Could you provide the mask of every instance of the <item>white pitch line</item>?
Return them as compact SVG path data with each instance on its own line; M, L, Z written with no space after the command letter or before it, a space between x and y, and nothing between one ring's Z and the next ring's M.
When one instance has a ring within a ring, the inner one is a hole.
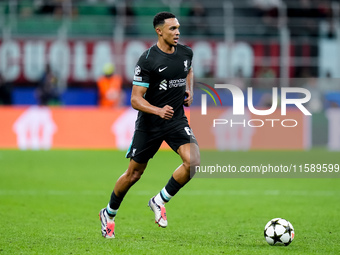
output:
M333 196L340 196L340 190L333 190L335 191L325 190L261 190L263 191L255 190L182 190L179 195L190 196L252 196L257 196L261 195L270 196L322 196L326 197ZM42 196L46 195L51 196L60 196L81 195L104 196L108 195L107 191L100 190L96 191L90 190L77 191L67 190L0 190L0 196L14 196L19 195L26 196ZM140 196L151 196L155 193L151 191L132 191L128 193L130 194Z
M0 196L4 196L9 195L9 196L14 195L27 195L31 196L50 195L60 196L79 195L97 195L95 196L107 195L107 192L103 191L94 191L88 190L80 191L60 190L0 190Z
M181 195L196 196L223 196L227 195L234 196L232 195L243 196L259 195L276 196L280 196L284 195L291 196L340 196L340 190L336 191L315 190L309 191L311 190L291 190L287 191L277 190L265 190L261 191L257 190L184 190L179 192ZM135 192L130 192L138 195L153 195L153 193L149 191L139 191Z

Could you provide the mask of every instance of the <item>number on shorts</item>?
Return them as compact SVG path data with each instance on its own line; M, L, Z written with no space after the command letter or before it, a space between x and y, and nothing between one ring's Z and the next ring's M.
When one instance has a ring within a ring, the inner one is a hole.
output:
M192 128L186 127L183 129L186 131L187 135L192 136L193 134L192 130L190 129Z

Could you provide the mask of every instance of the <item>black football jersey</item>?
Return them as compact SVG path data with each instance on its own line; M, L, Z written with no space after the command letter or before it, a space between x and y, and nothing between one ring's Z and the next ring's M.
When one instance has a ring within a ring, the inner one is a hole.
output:
M193 52L189 47L179 44L175 48L174 53L168 54L160 50L157 45L154 45L142 54L135 68L135 72L133 81L133 85L138 86L143 86L147 88L144 98L152 105L162 108L166 105L173 107L174 113L173 117L169 120L165 120L156 115L145 113L140 111L136 123L136 130L147 131L164 131L171 128L174 128L179 121L187 121L184 111L183 105L185 97L186 85L186 78L192 63Z

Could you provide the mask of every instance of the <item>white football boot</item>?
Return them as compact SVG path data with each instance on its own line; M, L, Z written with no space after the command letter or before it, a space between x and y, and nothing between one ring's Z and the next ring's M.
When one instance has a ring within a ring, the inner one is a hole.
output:
M148 205L153 212L154 212L155 216L155 224L156 222L159 226L164 228L167 227L168 223L167 224L166 210L164 206L165 205L159 205L155 202L154 197L153 197L149 200Z
M100 211L99 215L101 223L101 232L103 237L108 238L115 238L115 233L114 231L115 227L115 223L113 218L112 220L108 215L105 207Z

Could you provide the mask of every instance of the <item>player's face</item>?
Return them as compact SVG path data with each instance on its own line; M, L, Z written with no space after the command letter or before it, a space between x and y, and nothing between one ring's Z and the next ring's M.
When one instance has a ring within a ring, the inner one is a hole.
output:
M178 42L180 33L179 30L180 25L177 19L175 18L168 18L170 19L165 19L165 23L164 24L161 28L161 32L163 40L169 45L172 46L176 46Z

